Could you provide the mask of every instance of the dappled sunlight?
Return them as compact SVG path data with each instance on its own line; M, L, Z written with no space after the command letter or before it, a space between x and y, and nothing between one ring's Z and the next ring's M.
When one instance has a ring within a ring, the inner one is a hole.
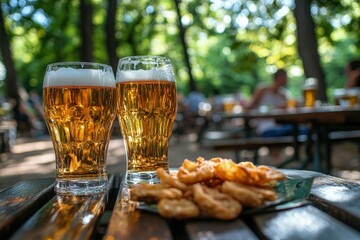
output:
M357 195L347 194L352 190L347 187L349 186L332 185L328 185L330 186L322 186L319 190L318 188L319 193L321 193L326 200L334 202L349 202L354 201L354 199L356 196Z
M117 158L126 154L125 149L124 143L122 139L113 139L115 140L110 140L110 142L108 148L108 159L113 159L111 158L119 159Z
M122 139L112 139L112 141L111 139L109 143L108 150L120 149L118 148L124 149L124 143Z
M45 174L54 172L55 174L55 158L54 154L49 153L49 154L38 155L34 156L25 157L21 163L16 163L9 165L5 168L1 169L0 176L3 177L15 176L23 174Z
M19 165L25 165L44 164L48 163L55 162L55 154L53 153L46 153L48 154L37 155L26 157L24 159L24 163Z
M47 141L32 142L26 143L16 144L12 149L12 153L19 154L27 152L45 150L54 148L53 147L53 145L51 141L49 140Z
M43 141L38 141L23 143L17 143L12 149L12 153L6 161L0 162L0 177L10 177L15 178L21 175L34 175L35 178L37 174L55 174L55 154L53 149L53 145L51 140L41 140ZM112 164L114 166L118 165L120 161L126 161L124 144L122 139L111 139L109 144L107 156L108 164Z

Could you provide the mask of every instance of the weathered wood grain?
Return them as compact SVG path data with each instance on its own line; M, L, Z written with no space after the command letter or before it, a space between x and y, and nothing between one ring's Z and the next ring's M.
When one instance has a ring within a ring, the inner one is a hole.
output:
M129 186L122 182L115 206L114 207L110 220L107 231L103 239L107 240L120 239L173 239L171 233L170 229L167 223L166 219L157 214L144 211L136 209L136 203L129 200Z
M227 240L242 239L253 240L258 238L252 231L240 218L236 220L232 221L206 220L189 221L186 225L186 229L191 240L202 240L206 239L217 240Z
M54 179L38 179L36 180L23 181L16 184L11 187L4 190L0 193L0 236L5 238L9 236L24 222L50 199L55 195L53 190L54 184Z
M289 178L300 178L315 177L309 198L311 205L303 206L276 212L248 215L232 221L223 221L212 219L174 220L166 219L157 214L136 209L136 203L129 201L129 188L124 182L124 173L110 179L111 190L106 194L87 196L67 196L55 195L53 188L53 179L20 182L12 187L0 192L0 239L6 239L10 236L14 239L103 239L107 240L122 239L200 239L302 239L306 240L319 239L360 239L360 185L356 182L334 177L311 171L291 170L283 170Z
M108 192L96 194L89 196L63 195L57 195L53 198L26 222L16 233L11 239L90 239L105 208L108 196ZM110 186L112 181L113 177L109 178Z
M314 205L328 214L350 226L360 231L360 185L356 182L349 180L328 176L321 177L315 178L309 199Z
M281 239L304 240L315 240L322 239L327 240L350 239L354 240L356 239L360 239L360 233L323 212L311 205L305 206L284 211L273 213L258 215L254 216L254 221L258 228L262 233L266 239Z

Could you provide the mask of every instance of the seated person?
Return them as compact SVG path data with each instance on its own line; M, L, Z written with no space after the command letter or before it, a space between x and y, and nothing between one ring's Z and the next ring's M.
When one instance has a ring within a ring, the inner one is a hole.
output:
M345 72L347 79L347 81L345 85L346 88L360 87L360 60L352 60L347 64L345 68Z
M199 105L201 102L205 102L207 101L204 95L200 90L196 89L195 91L191 91L188 95L186 99L186 104L189 112L191 116L198 116L199 112Z
M283 69L279 69L274 75L272 84L265 86L259 86L254 93L253 97L250 103L247 107L247 109L260 109L264 107L268 110L282 108L286 108L287 102L288 90L284 89L287 83L287 72ZM258 119L256 122L256 131L258 136L265 137L272 137L291 136L293 133L293 125L289 124L277 124L274 119ZM269 150L272 157L275 162L281 162L280 149L275 147ZM299 134L306 134L307 130L306 127L301 127L299 130Z
M254 93L251 101L246 108L249 109L260 109L264 107L268 109L285 108L287 101L287 91L285 87L287 83L287 72L283 69L279 69L274 75L272 84L267 86L259 86ZM265 137L288 136L292 135L292 125L282 125L276 124L273 119L259 119L256 123L256 131L259 136Z

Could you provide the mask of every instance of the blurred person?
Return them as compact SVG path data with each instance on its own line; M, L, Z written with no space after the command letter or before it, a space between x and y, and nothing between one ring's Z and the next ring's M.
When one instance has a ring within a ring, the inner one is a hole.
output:
M207 102L207 100L203 93L198 89L195 90L190 92L187 97L186 100L187 109L188 109L190 115L194 117L197 117L199 114L199 104L202 102Z
M21 100L17 100L14 105L12 111L13 109L13 118L16 122L17 126L17 131L21 134L25 136L30 136L31 134L31 130L33 129L34 121L34 117L31 112L28 108L27 104L25 103Z
M345 73L347 80L345 84L345 88L347 88L360 87L360 59L356 60L353 60L348 62L345 68Z
M45 117L44 110L42 104L42 100L40 96L35 92L31 91L29 95L28 101L29 107L32 112L32 114L34 117L33 126L33 130L35 130L37 135L41 136L45 134L47 134L47 129L45 121Z
M213 112L222 112L223 110L223 97L220 93L219 89L215 88L213 91L212 95L209 97L209 101L212 107Z
M271 111L271 109L277 109L286 108L287 104L287 99L289 95L289 91L285 88L288 80L287 73L284 69L278 69L273 76L273 80L272 84L264 86L260 86L254 91L253 97L251 101L246 108L248 109L257 109L260 111ZM293 132L293 124L277 124L274 119L258 119L256 122L256 132L258 136L265 137L271 137L292 136ZM275 162L281 162L281 153L280 148L275 147L269 150L272 157ZM306 127L299 127L299 134L306 134L307 130Z
M268 85L262 85L258 86L253 95L253 97L249 104L246 107L246 109L257 109L261 110L266 111L273 109L286 108L287 102L288 90L285 88L287 83L287 72L283 69L278 69L273 76L273 80L272 84ZM256 131L259 136L265 137L288 136L292 134L292 125L282 125L276 124L273 119L259 119L256 123Z

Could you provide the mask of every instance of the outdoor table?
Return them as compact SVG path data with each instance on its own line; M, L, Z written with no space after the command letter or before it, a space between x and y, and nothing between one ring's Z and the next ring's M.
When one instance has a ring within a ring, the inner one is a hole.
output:
M322 107L304 108L306 107L287 109L267 109L262 111L258 110L252 110L239 113L223 113L221 118L226 119L240 118L244 120L245 124L245 130L249 131L250 127L249 122L254 119L262 119L266 118L273 119L279 123L286 123L294 125L293 139L294 141L295 154L297 154L298 138L298 126L305 123L309 128L308 138L307 140L309 145L314 145L313 155L307 157L309 157L308 161L313 160L313 170L320 172L328 172L331 168L331 156L328 136L330 131L334 128L340 130L345 127L346 129L359 130L360 128L360 107L358 106L349 107L337 106L320 106ZM322 161L324 161L326 165L326 170L324 171L322 167ZM326 146L323 152L322 150L322 146ZM205 133L205 128L200 131ZM206 129L208 123L204 125Z
M280 211L246 215L230 221L199 218L201 219L182 220L166 219L155 213L137 209L132 205L124 201L128 197L124 182L124 173L109 176L111 188L108 193L84 197L68 196L57 196L53 191L54 179L38 179L20 182L0 192L0 233L1 239L120 239L266 239L360 239L360 184L354 181L334 177L311 171L282 169L288 178L296 178L315 177L308 199L308 204Z

